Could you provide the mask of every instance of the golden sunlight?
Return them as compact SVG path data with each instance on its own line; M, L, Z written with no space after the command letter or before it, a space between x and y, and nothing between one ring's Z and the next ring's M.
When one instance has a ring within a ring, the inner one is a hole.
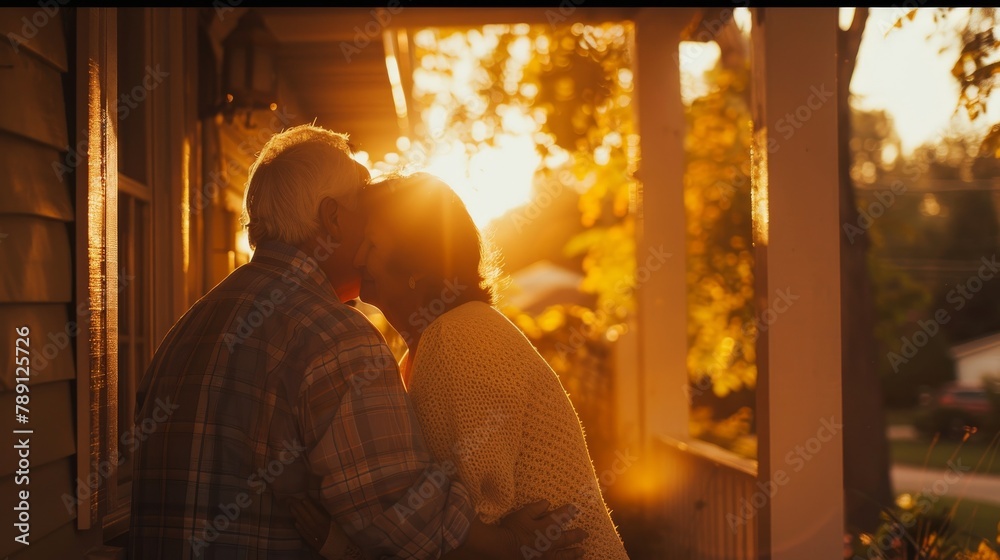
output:
M533 47L527 36L528 26L488 26L464 31L424 29L414 34L418 64L413 73L414 98L424 100L415 111L424 129L419 139L402 136L395 142L399 153L388 153L382 161L369 163L367 154L356 154L356 159L371 169L373 178L401 168L406 171L422 170L438 176L451 185L466 205L477 226L482 229L509 210L531 202L534 175L542 161L536 147L538 133L544 120L531 111L530 106L502 105L497 110L498 119L492 121L484 112L487 102L480 97L479 90L485 79L482 60L498 48L499 36L510 29L521 36L507 47L509 54L508 71L516 71L531 61ZM448 125L458 112L464 112L472 142L465 141ZM531 100L537 93L537 87L506 81L501 86L506 90L520 91L521 95ZM399 76L395 61L386 57L395 98ZM397 116L405 104L397 99Z
M540 162L532 137L526 134L503 134L496 138L496 147L483 148L473 154L457 150L430 159L427 165L427 171L440 177L450 184L465 204L476 225L481 229L510 209L526 204L531 200L533 175Z
M872 8L860 47L857 66L851 82L852 105L859 110L883 109L888 112L900 137L903 155L910 156L915 148L924 143L938 141L951 129L973 136L983 135L993 119L981 119L971 123L964 111L955 111L959 94L959 85L950 74L961 47L959 43L934 34L935 29L946 26L956 28L968 19L968 9L955 9L940 23L934 20L933 9L914 10L915 17L897 28L895 23L910 12L908 8ZM988 114L1000 114L1000 96L989 96L987 103ZM847 20L847 14L842 12L842 27Z
M705 95L709 92L709 84L704 78L704 73L716 66L721 56L721 49L715 41L700 42L692 41L682 41L679 45L679 57L681 76L681 97L684 104L688 106L696 99Z

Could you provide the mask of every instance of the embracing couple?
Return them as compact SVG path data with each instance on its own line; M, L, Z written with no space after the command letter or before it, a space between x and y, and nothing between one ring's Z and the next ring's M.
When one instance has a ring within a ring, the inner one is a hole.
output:
M295 559L308 558L557 558L622 559L628 558L602 497L580 422L557 376L520 331L492 305L493 293L478 231L459 197L440 180L423 172L371 182L368 170L352 159L346 136L305 124L273 136L250 169L243 217L255 255L194 304L163 339L138 389L136 422L148 417L159 398L179 405L138 447L134 460L129 558ZM376 328L348 302L358 297L378 307L407 343L408 353L399 365Z

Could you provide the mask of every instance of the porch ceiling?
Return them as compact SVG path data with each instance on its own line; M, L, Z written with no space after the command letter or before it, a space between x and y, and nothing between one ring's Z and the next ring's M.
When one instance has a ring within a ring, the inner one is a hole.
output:
M279 42L279 70L295 93L301 109L307 118L316 118L317 124L350 134L357 149L366 150L376 159L395 148L395 141L400 132L387 73L382 38L383 25L378 22L371 8L265 8L260 10L268 26ZM523 23L546 24L581 22L617 21L633 19L635 8L556 8L401 8L394 14L385 11L385 25L404 28L476 26L494 23ZM351 57L345 56L344 46L350 47ZM366 28L375 32L370 36L365 33Z

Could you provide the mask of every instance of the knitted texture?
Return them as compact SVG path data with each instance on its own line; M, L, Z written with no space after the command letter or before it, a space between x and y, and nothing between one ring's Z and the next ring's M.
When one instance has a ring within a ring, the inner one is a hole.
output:
M588 560L628 558L602 496L598 479L587 449L582 424L556 374L520 330L501 313L485 303L471 301L440 316L423 332L414 360L409 393L426 440L440 467L466 485L478 514L485 523L493 523L519 507L544 498L554 507L573 503L580 512L565 528L582 527L589 535L582 545ZM529 550L522 550L527 559L540 556ZM540 550L549 548L543 538L536 547Z

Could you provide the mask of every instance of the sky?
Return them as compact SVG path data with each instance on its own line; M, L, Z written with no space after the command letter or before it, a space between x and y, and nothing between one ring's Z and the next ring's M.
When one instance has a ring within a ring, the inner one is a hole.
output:
M937 26L933 19L933 8L918 9L913 21L905 21L903 27L892 29L893 24L910 10L901 8L871 8L851 85L857 108L867 110L884 109L890 114L901 140L904 154L909 154L921 144L938 139L946 131L953 129L981 135L992 123L1000 122L1000 92L988 98L986 115L971 124L963 109L955 116L959 92L958 84L950 72L957 58L960 46L955 34L933 34ZM682 75L682 96L686 102L706 92L705 86L693 78L715 64L720 55L718 46L713 43L686 43L681 43ZM745 8L735 8L733 17L744 32L750 31L750 12ZM841 8L841 28L847 28L853 17L855 8ZM952 17L955 24L963 22L966 9L956 9Z
M863 109L885 109L892 117L901 139L904 154L910 154L919 144L939 138L952 122L959 94L958 83L949 72L957 59L959 47L956 35L945 34L928 38L935 29L931 8L919 9L914 20L885 33L907 10L896 8L872 8L861 45L850 91L857 96L857 107ZM1000 95L993 95L988 101L986 114L970 125L963 108L954 123L959 129L981 133L992 123L1000 121ZM843 26L854 8L841 8ZM938 52L943 47L948 47L944 54ZM955 17L963 15L960 9Z

